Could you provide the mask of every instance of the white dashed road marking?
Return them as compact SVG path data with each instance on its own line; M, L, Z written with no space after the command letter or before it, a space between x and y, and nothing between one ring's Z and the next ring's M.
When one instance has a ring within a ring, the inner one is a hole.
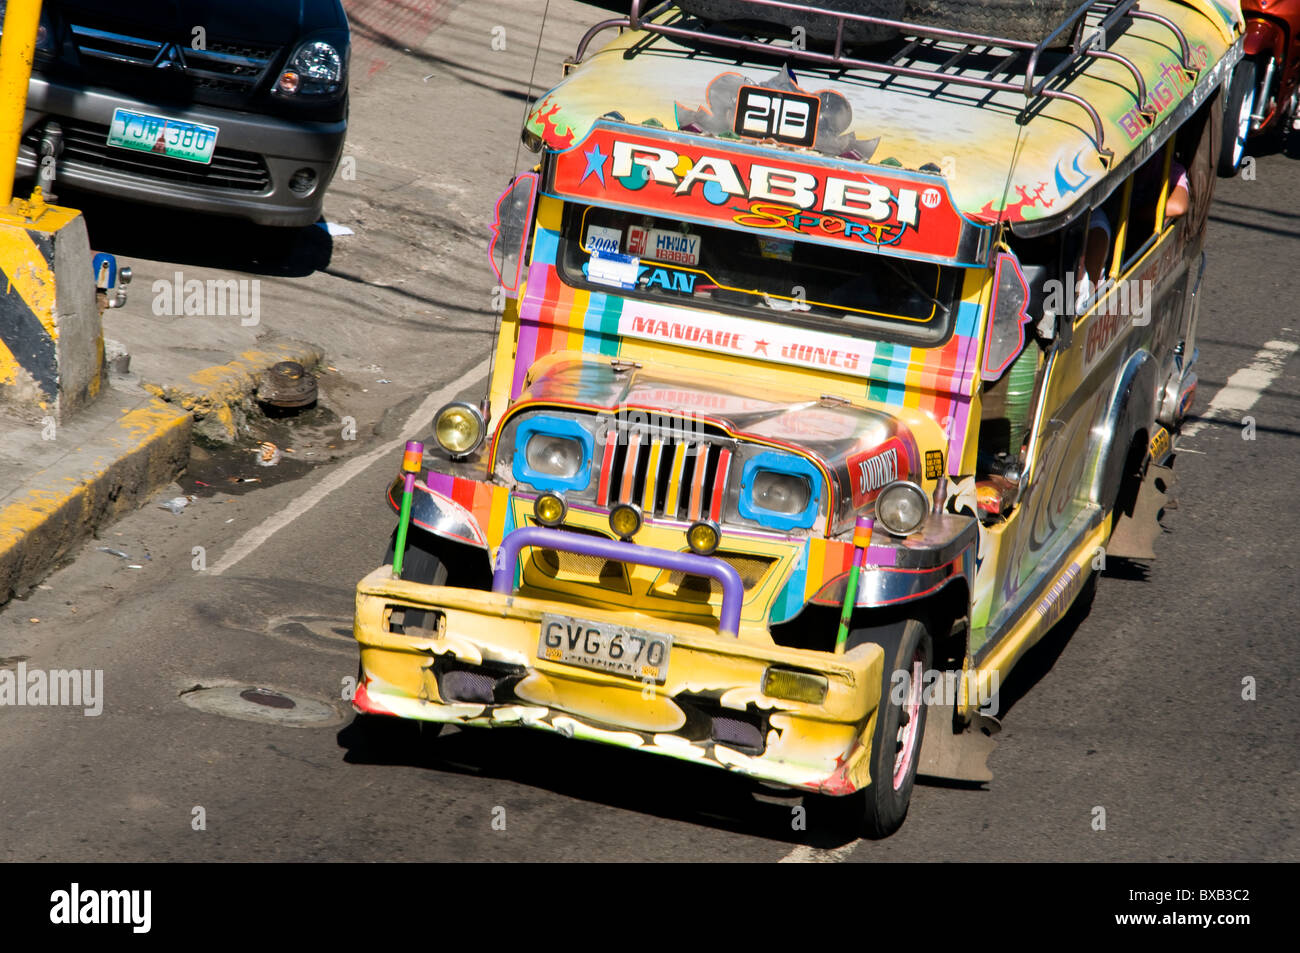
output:
M1287 360L1300 348L1300 343L1273 340L1268 342L1256 354L1252 363L1236 371L1212 399L1206 412L1182 429L1180 436L1185 439L1195 436L1214 420L1240 422L1242 415L1251 409L1281 372Z
M252 553L273 535L316 505L335 490L343 486L383 456L394 453L411 439L427 428L434 413L463 390L477 384L486 378L490 360L486 359L459 378L428 396L407 420L400 436L346 462L296 499L292 504L240 538L211 570L212 575L219 575Z

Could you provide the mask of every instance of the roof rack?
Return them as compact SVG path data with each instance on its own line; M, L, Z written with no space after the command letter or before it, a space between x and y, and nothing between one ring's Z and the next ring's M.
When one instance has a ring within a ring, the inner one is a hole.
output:
M748 51L843 68L866 69L904 77L932 80L990 90L1024 94L1026 101L1022 116L1028 115L1041 100L1065 100L1082 108L1091 120L1097 152L1108 163L1114 152L1105 146L1103 125L1097 109L1080 95L1049 86L1070 69L1088 59L1103 59L1119 63L1133 76L1136 105L1154 120L1155 110L1149 105L1145 78L1132 61L1108 49L1111 36L1123 19L1151 21L1165 26L1178 41L1182 68L1196 76L1200 69L1191 62L1189 43L1180 28L1166 17L1135 9L1137 0L1086 0L1039 43L946 29L823 8L787 0L749 0L756 7L770 7L837 20L833 52L816 51L704 28L692 29L654 21L676 5L675 0L665 0L643 12L644 0L632 0L629 16L604 20L592 26L580 40L575 57L565 65L570 68L581 63L593 38L609 28L631 28L680 39L713 43ZM845 52L844 33L846 24L853 22L894 28L910 40L887 61L861 58ZM994 50L1010 51L995 68L973 76L959 71L973 56L986 56ZM929 50L950 54L936 65L925 65L913 54ZM1061 61L1039 75L1044 54L1063 46ZM992 77L1024 74L1019 83Z

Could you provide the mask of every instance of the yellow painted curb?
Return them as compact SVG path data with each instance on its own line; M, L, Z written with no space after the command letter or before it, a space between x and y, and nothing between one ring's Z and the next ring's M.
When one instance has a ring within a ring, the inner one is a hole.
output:
M160 401L155 400L120 417L96 440L96 452L73 464L70 472L37 474L24 494L0 508L0 602L38 582L57 561L65 557L97 527L138 506L160 488L173 480L187 466L192 420L189 414Z

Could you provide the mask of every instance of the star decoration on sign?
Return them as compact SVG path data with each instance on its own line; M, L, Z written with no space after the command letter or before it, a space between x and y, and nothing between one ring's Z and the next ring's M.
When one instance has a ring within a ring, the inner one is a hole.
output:
M761 348L763 356L767 356L768 352L767 353L768 342L764 340L759 340L755 342L754 353L757 354Z
M583 153L587 160L587 166L579 182L585 182L585 180L594 173L603 187L605 185L604 164L609 157L601 152L598 142L589 150Z

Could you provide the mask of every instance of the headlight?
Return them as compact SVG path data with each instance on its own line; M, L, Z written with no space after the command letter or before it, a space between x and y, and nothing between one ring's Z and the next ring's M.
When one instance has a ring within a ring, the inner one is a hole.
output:
M321 40L303 43L289 59L276 84L276 92L288 95L311 95L332 94L338 92L343 85L344 67L343 57L333 45Z
M906 481L896 481L882 489L875 502L876 520L890 533L897 536L906 536L916 531L923 524L930 509L930 500L926 493L916 484Z
M767 470L758 470L753 477L752 497L754 504L762 509L788 516L802 514L808 507L811 491L808 479L804 476Z
M567 479L575 476L583 465L584 459L583 446L579 440L543 433L534 433L528 441L525 452L528 467L534 472L542 475Z
M457 402L445 406L438 411L434 423L435 437L440 446L453 456L465 456L474 452L482 442L485 428L482 417L477 409L468 404Z
M742 473L742 486L737 505L740 515L770 529L783 530L808 529L817 520L822 476L812 462L800 456L780 451L763 451L745 461Z

